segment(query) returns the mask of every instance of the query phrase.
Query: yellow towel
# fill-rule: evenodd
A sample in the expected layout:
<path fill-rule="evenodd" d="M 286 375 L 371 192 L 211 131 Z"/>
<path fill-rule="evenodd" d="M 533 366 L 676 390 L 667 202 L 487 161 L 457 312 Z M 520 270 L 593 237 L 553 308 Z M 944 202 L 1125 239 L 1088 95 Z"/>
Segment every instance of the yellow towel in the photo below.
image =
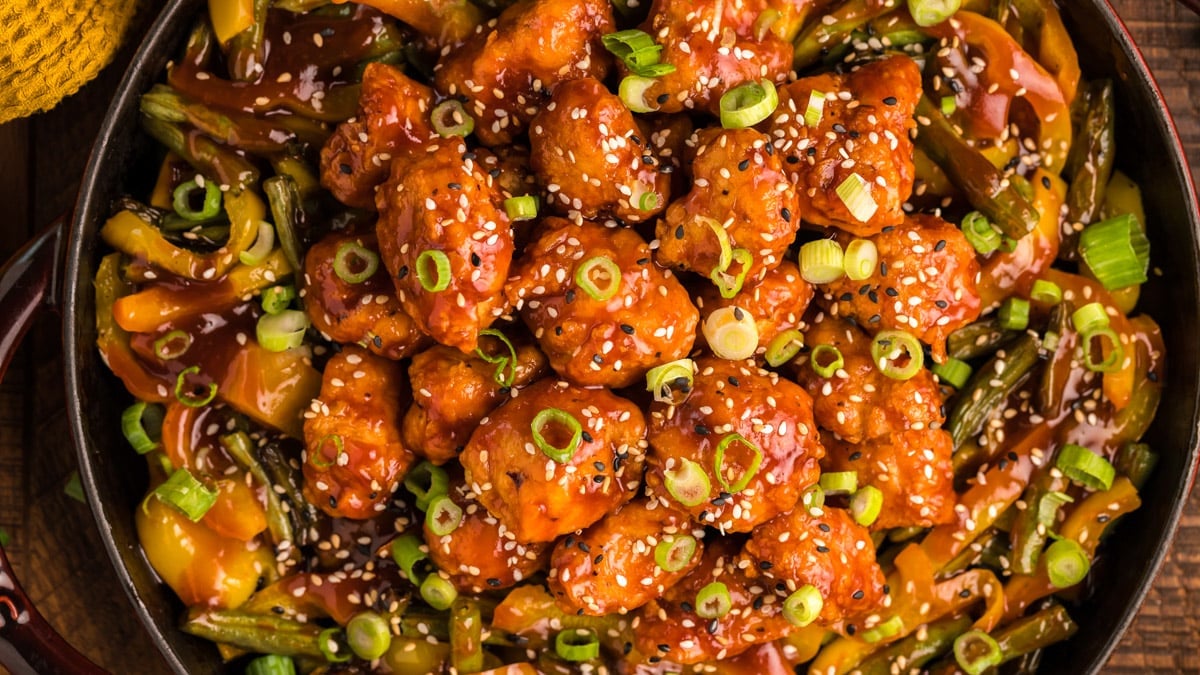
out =
<path fill-rule="evenodd" d="M 0 123 L 49 109 L 93 78 L 113 57 L 136 9 L 137 0 L 0 0 Z"/>

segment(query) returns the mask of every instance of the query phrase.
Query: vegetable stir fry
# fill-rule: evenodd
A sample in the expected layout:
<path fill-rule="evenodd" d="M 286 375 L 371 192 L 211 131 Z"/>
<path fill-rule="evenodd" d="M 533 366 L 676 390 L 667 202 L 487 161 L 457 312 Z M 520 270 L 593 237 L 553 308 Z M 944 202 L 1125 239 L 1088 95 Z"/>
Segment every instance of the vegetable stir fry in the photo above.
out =
<path fill-rule="evenodd" d="M 153 192 L 120 200 L 100 234 L 110 249 L 96 273 L 98 349 L 134 399 L 121 428 L 149 465 L 150 485 L 135 518 L 146 560 L 182 600 L 181 630 L 211 640 L 235 673 L 289 673 L 984 673 L 1008 662 L 1033 673 L 1042 649 L 1076 632 L 1071 616 L 1109 526 L 1137 506 L 1156 453 L 1140 441 L 1158 406 L 1165 351 L 1157 324 L 1134 309 L 1152 267 L 1138 185 L 1115 169 L 1113 84 L 1082 78 L 1072 43 L 1052 0 L 478 0 L 422 1 L 212 0 L 162 82 L 141 97 L 142 124 L 165 152 Z"/>

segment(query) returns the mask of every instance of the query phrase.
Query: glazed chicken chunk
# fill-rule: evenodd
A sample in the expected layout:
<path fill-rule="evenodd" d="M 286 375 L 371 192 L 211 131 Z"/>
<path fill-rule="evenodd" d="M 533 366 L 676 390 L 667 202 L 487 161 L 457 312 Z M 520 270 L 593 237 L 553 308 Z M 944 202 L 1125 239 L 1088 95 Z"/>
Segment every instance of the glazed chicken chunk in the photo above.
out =
<path fill-rule="evenodd" d="M 497 19 L 482 26 L 459 48 L 445 51 L 435 70 L 436 89 L 445 96 L 467 99 L 465 109 L 474 119 L 476 137 L 486 146 L 493 147 L 508 144 L 523 132 L 558 83 L 586 77 L 602 80 L 610 69 L 611 57 L 601 44 L 601 36 L 615 31 L 609 0 L 522 0 L 506 8 Z"/>
<path fill-rule="evenodd" d="M 803 328 L 803 316 L 813 296 L 813 287 L 802 278 L 798 267 L 790 261 L 784 261 L 777 267 L 766 273 L 761 281 L 744 288 L 732 298 L 723 298 L 716 286 L 704 286 L 697 295 L 702 324 L 715 310 L 724 307 L 737 307 L 754 318 L 759 338 L 759 349 L 764 350 L 776 337 L 789 330 Z"/>
<path fill-rule="evenodd" d="M 494 336 L 482 336 L 480 342 L 481 353 L 465 354 L 454 348 L 437 345 L 414 356 L 407 371 L 413 388 L 413 403 L 404 417 L 403 434 L 405 441 L 414 452 L 439 465 L 454 459 L 463 448 L 481 419 L 502 402 L 511 388 L 525 386 L 545 373 L 547 369 L 546 357 L 529 340 L 514 339 L 515 364 L 505 345 Z"/>
<path fill-rule="evenodd" d="M 304 435 L 306 450 L 303 466 L 304 494 L 309 501 L 334 517 L 367 519 L 382 511 L 415 459 L 402 440 L 399 425 L 400 414 L 407 403 L 408 394 L 400 365 L 354 346 L 344 346 L 341 352 L 331 358 L 325 368 L 320 396 L 305 414 Z"/>
<path fill-rule="evenodd" d="M 504 288 L 513 254 L 512 230 L 502 205 L 503 194 L 481 157 L 487 151 L 471 151 L 458 139 L 445 141 L 409 161 L 394 161 L 391 175 L 378 194 L 380 216 L 377 227 L 381 255 L 392 276 L 400 302 L 423 330 L 441 343 L 469 352 L 476 348 L 479 333 L 507 311 Z"/>
<path fill-rule="evenodd" d="M 675 584 L 701 562 L 703 529 L 693 525 L 687 514 L 662 505 L 653 500 L 639 499 L 625 505 L 577 535 L 569 535 L 558 542 L 553 551 L 548 586 L 565 612 L 600 616 L 633 610 L 662 595 L 665 589 Z M 669 570 L 659 565 L 659 558 L 667 561 Z"/>
<path fill-rule="evenodd" d="M 656 402 L 651 408 L 647 481 L 648 493 L 665 504 L 686 508 L 699 523 L 730 532 L 746 532 L 793 507 L 803 490 L 818 480 L 818 462 L 824 453 L 812 417 L 813 401 L 800 386 L 746 363 L 708 357 L 697 360 L 693 384 L 686 400 L 677 405 Z"/>
<path fill-rule="evenodd" d="M 658 215 L 669 200 L 671 174 L 659 172 L 662 166 L 645 133 L 623 102 L 595 79 L 587 78 L 561 84 L 556 88 L 550 102 L 530 124 L 531 164 L 548 193 L 547 203 L 561 214 L 576 214 L 591 219 L 603 216 L 614 216 L 628 223 L 642 222 Z"/>
<path fill-rule="evenodd" d="M 402 359 L 431 342 L 399 303 L 385 267 L 379 263 L 377 238 L 373 232 L 356 235 L 352 233 L 332 233 L 312 246 L 305 257 L 305 272 L 302 293 L 305 309 L 314 326 L 328 339 L 341 343 L 360 345 L 381 356 L 393 359 Z M 364 280 L 357 280 L 373 267 L 374 271 Z"/>
<path fill-rule="evenodd" d="M 913 114 L 921 93 L 921 75 L 911 58 L 900 56 L 872 62 L 846 75 L 830 73 L 800 79 L 779 89 L 780 103 L 768 130 L 777 153 L 784 158 L 790 179 L 795 183 L 805 222 L 836 227 L 859 236 L 871 236 L 887 226 L 899 225 L 904 217 L 902 206 L 912 193 L 915 172 L 913 159 L 914 149 L 908 133 L 914 127 Z M 844 183 L 863 194 L 856 199 L 853 212 L 837 191 Z M 813 104 L 821 109 L 820 122 L 813 127 L 806 124 L 806 113 Z"/>
<path fill-rule="evenodd" d="M 593 524 L 635 495 L 641 474 L 645 443 L 645 420 L 638 406 L 603 389 L 586 389 L 545 378 L 521 391 L 519 396 L 510 399 L 481 421 L 460 457 L 467 483 L 480 503 L 521 542 L 547 542 Z"/>
<path fill-rule="evenodd" d="M 809 355 L 794 362 L 795 379 L 813 396 L 816 423 L 848 443 L 859 443 L 905 431 L 938 428 L 944 421 L 943 402 L 931 372 L 923 368 L 908 380 L 892 379 L 883 374 L 871 359 L 871 338 L 850 322 L 823 315 L 816 319 L 804 336 Z M 828 349 L 836 349 L 845 363 L 828 377 L 824 377 L 812 366 L 812 354 L 816 352 L 819 365 L 827 366 L 837 358 Z"/>
<path fill-rule="evenodd" d="M 980 315 L 981 303 L 976 284 L 979 268 L 974 249 L 959 229 L 936 216 L 922 214 L 907 218 L 901 225 L 888 228 L 871 238 L 878 250 L 879 263 L 871 277 L 856 282 L 846 277 L 824 287 L 818 298 L 833 315 L 851 318 L 871 332 L 892 329 L 908 332 L 931 347 L 934 359 L 940 363 L 946 356 L 946 338 L 953 331 L 974 321 Z"/>
<path fill-rule="evenodd" d="M 375 188 L 386 180 L 392 159 L 410 156 L 437 137 L 430 124 L 432 89 L 407 77 L 400 69 L 383 63 L 370 63 L 364 71 L 357 115 L 339 125 L 321 150 L 321 184 L 343 203 L 358 208 L 375 209 Z"/>
<path fill-rule="evenodd" d="M 624 387 L 640 381 L 651 367 L 686 356 L 692 347 L 698 315 L 686 290 L 670 271 L 654 265 L 649 247 L 633 229 L 611 228 L 588 222 L 578 226 L 559 218 L 546 218 L 542 224 L 542 233 L 514 266 L 506 291 L 549 359 L 551 365 L 563 378 L 582 386 Z"/>
<path fill-rule="evenodd" d="M 766 272 L 780 264 L 799 227 L 800 213 L 796 193 L 787 179 L 780 156 L 772 151 L 768 137 L 752 129 L 729 130 L 705 128 L 694 136 L 695 157 L 692 163 L 693 187 L 689 193 L 669 206 L 663 219 L 658 222 L 656 233 L 660 246 L 657 254 L 660 264 L 689 270 L 708 277 L 719 271 L 733 275 L 744 274 L 749 282 L 761 279 Z M 749 265 L 739 253 L 730 260 L 720 259 L 742 248 L 749 257 Z M 721 245 L 721 239 L 728 239 L 727 247 Z"/>

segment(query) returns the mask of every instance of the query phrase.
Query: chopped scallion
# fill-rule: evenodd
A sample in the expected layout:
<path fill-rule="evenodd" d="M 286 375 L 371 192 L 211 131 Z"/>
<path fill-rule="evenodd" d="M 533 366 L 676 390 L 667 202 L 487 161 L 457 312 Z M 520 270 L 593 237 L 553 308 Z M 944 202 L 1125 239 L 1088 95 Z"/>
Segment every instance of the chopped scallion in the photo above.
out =
<path fill-rule="evenodd" d="M 672 404 L 678 403 L 679 396 L 686 397 L 692 388 L 695 366 L 691 359 L 680 359 L 654 367 L 648 371 L 646 377 L 647 389 L 653 396 L 656 402 Z"/>
<path fill-rule="evenodd" d="M 821 591 L 811 584 L 806 584 L 790 594 L 784 602 L 783 609 L 783 615 L 793 626 L 802 627 L 809 625 L 818 618 L 823 608 L 824 602 Z"/>
<path fill-rule="evenodd" d="M 460 101 L 452 99 L 443 102 L 434 107 L 431 114 L 431 123 L 435 131 L 441 138 L 458 137 L 464 137 L 473 132 L 475 124 L 473 119 L 466 111 Z"/>
<path fill-rule="evenodd" d="M 463 518 L 463 509 L 451 499 L 449 495 L 441 495 L 432 499 L 426 512 L 425 524 L 434 535 L 443 536 L 448 535 L 455 531 L 461 523 Z"/>
<path fill-rule="evenodd" d="M 160 436 L 163 417 L 163 410 L 161 406 L 140 401 L 125 409 L 122 414 L 122 431 L 127 440 L 136 452 L 143 455 L 157 448 Z"/>
<path fill-rule="evenodd" d="M 844 357 L 838 348 L 832 345 L 824 344 L 815 346 L 810 355 L 810 364 L 815 372 L 820 376 L 826 378 L 832 377 L 839 370 L 844 367 Z"/>
<path fill-rule="evenodd" d="M 194 222 L 204 221 L 214 218 L 220 213 L 223 197 L 220 189 L 216 182 L 198 177 L 196 179 L 185 182 L 176 187 L 173 193 L 173 208 L 178 215 L 186 220 Z M 192 209 L 193 194 L 199 190 L 203 190 L 201 207 L 197 209 Z M 199 185 L 203 180 L 203 188 Z"/>
<path fill-rule="evenodd" d="M 803 244 L 800 249 L 799 258 L 801 275 L 804 280 L 812 284 L 825 284 L 832 283 L 842 278 L 845 273 L 843 249 L 837 241 L 830 239 L 819 239 Z"/>
<path fill-rule="evenodd" d="M 826 100 L 826 94 L 818 91 L 811 91 L 804 114 L 804 119 L 806 126 L 813 128 L 817 127 L 821 122 L 823 115 L 823 111 Z"/>
<path fill-rule="evenodd" d="M 417 508 L 422 511 L 426 511 L 433 500 L 440 496 L 449 494 L 449 480 L 447 472 L 442 468 L 426 460 L 418 464 L 407 473 L 403 481 L 403 486 L 415 496 Z"/>
<path fill-rule="evenodd" d="M 648 113 L 657 111 L 660 107 L 656 100 L 650 98 L 646 95 L 657 82 L 657 79 L 635 75 L 629 75 L 622 79 L 619 86 L 618 93 L 619 97 L 629 110 L 636 113 Z"/>
<path fill-rule="evenodd" d="M 571 414 L 558 408 L 546 408 L 537 413 L 531 423 L 531 430 L 534 443 L 541 452 L 551 459 L 561 464 L 569 462 L 580 446 L 583 431 L 581 423 Z M 568 439 L 562 445 L 556 445 L 545 437 L 552 432 L 556 437 Z"/>
<path fill-rule="evenodd" d="M 1086 227 L 1080 235 L 1078 246 L 1079 254 L 1100 283 L 1108 290 L 1124 288 L 1146 282 L 1149 264 L 1150 243 L 1136 217 L 1131 214 L 1124 214 Z"/>
<path fill-rule="evenodd" d="M 677 534 L 673 535 L 664 535 L 655 548 L 655 560 L 658 567 L 668 572 L 677 572 L 686 568 L 691 562 L 694 557 L 698 547 L 696 539 L 690 535 L 684 534 Z"/>
<path fill-rule="evenodd" d="M 855 239 L 847 245 L 843 261 L 843 266 L 847 277 L 854 281 L 862 281 L 872 277 L 879 263 L 878 250 L 876 244 L 868 239 Z"/>
<path fill-rule="evenodd" d="M 307 315 L 304 311 L 287 309 L 277 314 L 263 314 L 256 323 L 256 338 L 260 346 L 271 352 L 281 352 L 299 347 L 303 344 L 305 334 L 309 326 L 309 320 Z"/>
<path fill-rule="evenodd" d="M 819 485 L 822 491 L 823 495 L 850 495 L 857 491 L 858 487 L 858 479 L 856 471 L 842 471 L 838 472 L 826 472 L 821 474 L 819 480 Z"/>
<path fill-rule="evenodd" d="M 664 485 L 671 497 L 686 507 L 695 507 L 707 501 L 711 492 L 711 481 L 699 463 L 686 458 L 679 458 L 676 464 L 672 467 L 664 470 Z"/>
<path fill-rule="evenodd" d="M 880 514 L 883 504 L 883 494 L 879 489 L 871 485 L 865 485 L 858 489 L 850 499 L 850 512 L 855 522 L 865 527 L 871 526 L 877 519 Z"/>
<path fill-rule="evenodd" d="M 377 253 L 353 241 L 346 241 L 339 245 L 333 261 L 333 268 L 337 276 L 343 281 L 350 284 L 357 284 L 365 282 L 373 276 L 379 267 L 380 260 Z"/>
<path fill-rule="evenodd" d="M 963 0 L 908 0 L 907 4 L 909 11 L 917 25 L 924 27 L 936 25 L 950 18 L 960 9 Z"/>
<path fill-rule="evenodd" d="M 1003 654 L 999 645 L 994 638 L 981 630 L 971 630 L 955 638 L 953 645 L 953 651 L 955 660 L 960 668 L 969 675 L 980 675 L 1001 663 L 1003 659 Z"/>
<path fill-rule="evenodd" d="M 792 360 L 804 346 L 804 336 L 798 329 L 788 329 L 775 336 L 768 344 L 764 356 L 767 363 L 773 367 L 778 367 Z"/>
<path fill-rule="evenodd" d="M 426 603 L 437 610 L 444 611 L 450 608 L 458 596 L 458 592 L 451 582 L 437 574 L 430 573 L 420 584 L 419 593 Z"/>
<path fill-rule="evenodd" d="M 153 345 L 154 353 L 160 360 L 165 361 L 177 359 L 185 354 L 189 349 L 192 343 L 192 338 L 190 334 L 184 331 L 176 329 L 169 332 L 156 340 Z"/>
<path fill-rule="evenodd" d="M 392 637 L 389 621 L 375 611 L 364 611 L 356 614 L 347 622 L 345 630 L 347 642 L 351 650 L 358 658 L 368 661 L 380 658 L 391 647 Z"/>
<path fill-rule="evenodd" d="M 449 287 L 451 280 L 451 267 L 449 258 L 445 252 L 435 249 L 429 249 L 420 253 L 415 262 L 415 273 L 422 288 L 428 292 L 440 292 L 445 290 Z"/>
<path fill-rule="evenodd" d="M 174 471 L 167 480 L 154 489 L 154 494 L 158 499 L 182 513 L 193 522 L 200 521 L 218 500 L 218 492 L 205 486 L 187 468 L 179 468 Z"/>
<path fill-rule="evenodd" d="M 711 350 L 720 358 L 731 360 L 743 360 L 751 357 L 758 348 L 758 330 L 754 318 L 747 312 L 738 307 L 721 307 L 713 311 L 705 321 L 702 327 L 702 331 Z"/>
<path fill-rule="evenodd" d="M 998 318 L 1001 327 L 1007 330 L 1024 330 L 1029 326 L 1030 312 L 1030 302 L 1023 298 L 1013 296 L 1005 299 L 998 312 Z"/>
<path fill-rule="evenodd" d="M 744 248 L 737 248 L 732 250 L 732 259 L 731 266 L 737 264 L 738 272 L 734 275 L 729 274 L 727 269 L 722 270 L 714 269 L 710 276 L 711 281 L 716 285 L 723 299 L 732 299 L 741 291 L 753 260 L 751 252 Z"/>
<path fill-rule="evenodd" d="M 1055 466 L 1069 479 L 1091 490 L 1109 490 L 1115 477 L 1115 469 L 1108 460 L 1087 448 L 1076 444 L 1066 444 L 1060 450 L 1057 456 Z"/>
<path fill-rule="evenodd" d="M 504 200 L 504 207 L 509 220 L 514 222 L 530 220 L 536 218 L 539 212 L 539 207 L 538 198 L 533 195 L 521 195 L 523 196 L 512 197 Z"/>
<path fill-rule="evenodd" d="M 500 341 L 507 350 L 506 354 L 491 355 L 483 350 L 482 345 L 476 347 L 475 354 L 487 362 L 497 366 L 493 376 L 495 382 L 505 388 L 511 388 L 515 383 L 518 359 L 515 346 L 502 332 L 496 329 L 486 329 L 479 332 L 480 337 L 491 337 Z"/>
<path fill-rule="evenodd" d="M 190 407 L 201 407 L 208 404 L 216 397 L 218 386 L 215 382 L 210 382 L 205 393 L 197 395 L 198 390 L 194 387 L 187 389 L 187 376 L 199 374 L 200 370 L 198 366 L 192 366 L 183 370 L 178 374 L 174 390 L 175 396 L 178 401 Z"/>
<path fill-rule="evenodd" d="M 297 295 L 295 287 L 290 285 L 285 285 L 275 286 L 268 288 L 262 292 L 261 301 L 262 310 L 269 314 L 277 314 L 288 308 Z"/>
<path fill-rule="evenodd" d="M 1063 291 L 1056 283 L 1041 279 L 1036 279 L 1033 284 L 1030 293 L 1030 299 L 1041 304 L 1052 305 L 1056 305 L 1062 302 L 1063 296 Z"/>
<path fill-rule="evenodd" d="M 768 79 L 763 79 L 758 82 L 747 82 L 726 92 L 719 101 L 720 119 L 722 126 L 727 129 L 738 129 L 751 127 L 768 118 L 777 108 L 779 100 L 775 84 Z"/>
<path fill-rule="evenodd" d="M 861 222 L 868 222 L 878 210 L 878 205 L 871 193 L 867 181 L 857 173 L 851 173 L 835 190 L 836 194 L 848 210 L 852 217 Z"/>
<path fill-rule="evenodd" d="M 883 374 L 892 379 L 904 380 L 910 379 L 922 369 L 924 362 L 924 351 L 919 341 L 909 333 L 896 330 L 886 330 L 878 333 L 873 339 L 871 345 L 872 360 Z"/>
<path fill-rule="evenodd" d="M 264 221 L 260 221 L 258 227 L 258 235 L 253 246 L 246 250 L 239 252 L 239 261 L 243 264 L 252 266 L 260 264 L 273 251 L 275 240 L 275 231 L 272 225 Z"/>
<path fill-rule="evenodd" d="M 763 458 L 763 451 L 759 446 L 737 433 L 729 433 L 722 438 L 717 445 L 714 457 L 714 472 L 720 485 L 730 494 L 740 493 L 756 475 L 761 465 Z M 748 449 L 752 454 L 749 464 L 733 477 L 733 483 L 727 475 L 726 454 L 738 446 Z"/>
<path fill-rule="evenodd" d="M 724 617 L 732 610 L 732 599 L 726 585 L 721 582 L 712 582 L 700 589 L 695 599 L 694 610 L 697 616 L 707 619 L 714 619 Z"/>
<path fill-rule="evenodd" d="M 1072 324 L 1079 333 L 1086 333 L 1110 327 L 1110 320 L 1107 311 L 1101 302 L 1092 302 L 1081 307 L 1073 312 L 1071 318 Z"/>
<path fill-rule="evenodd" d="M 951 357 L 947 357 L 946 362 L 939 364 L 934 364 L 931 369 L 934 374 L 943 382 L 960 390 L 967 383 L 973 371 L 970 365 L 960 360 Z"/>
<path fill-rule="evenodd" d="M 623 276 L 621 270 L 613 260 L 606 256 L 594 256 L 585 260 L 575 268 L 574 278 L 576 285 L 594 300 L 603 302 L 611 299 L 620 289 Z"/>
<path fill-rule="evenodd" d="M 960 226 L 965 238 L 980 255 L 988 255 L 1000 248 L 1002 241 L 1002 236 L 993 226 L 986 216 L 976 210 L 967 214 L 963 219 Z"/>
<path fill-rule="evenodd" d="M 1043 554 L 1048 578 L 1053 586 L 1061 589 L 1073 586 L 1081 582 L 1087 575 L 1090 569 L 1090 560 L 1083 547 L 1072 539 L 1060 538 L 1051 544 Z"/>
<path fill-rule="evenodd" d="M 599 638 L 594 630 L 579 628 L 565 628 L 556 635 L 555 642 L 555 652 L 561 658 L 569 662 L 587 662 L 598 658 L 600 651 Z"/>

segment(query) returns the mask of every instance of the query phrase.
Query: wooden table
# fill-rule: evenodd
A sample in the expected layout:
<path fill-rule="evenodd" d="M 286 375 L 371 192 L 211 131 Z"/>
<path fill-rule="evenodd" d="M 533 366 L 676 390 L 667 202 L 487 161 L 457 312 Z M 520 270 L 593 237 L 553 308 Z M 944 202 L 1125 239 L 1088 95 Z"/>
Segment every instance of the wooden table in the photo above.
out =
<path fill-rule="evenodd" d="M 114 579 L 87 506 L 66 497 L 62 490 L 76 464 L 65 422 L 59 323 L 54 316 L 40 318 L 0 390 L 0 527 L 13 537 L 7 549 L 29 594 L 53 624 L 94 660 L 117 673 L 158 673 L 167 671 Z M 129 48 L 99 79 L 49 113 L 0 126 L 0 204 L 5 217 L 0 220 L 0 258 L 8 258 L 38 227 L 71 208 L 82 169 L 105 108 L 129 55 Z M 1170 556 L 1135 623 L 1105 671 L 1128 675 L 1151 672 L 1200 674 L 1200 490 L 1191 498 Z M 1150 62 L 1179 125 L 1195 176 L 1200 181 L 1200 19 L 1166 0 L 1113 0 Z"/>

